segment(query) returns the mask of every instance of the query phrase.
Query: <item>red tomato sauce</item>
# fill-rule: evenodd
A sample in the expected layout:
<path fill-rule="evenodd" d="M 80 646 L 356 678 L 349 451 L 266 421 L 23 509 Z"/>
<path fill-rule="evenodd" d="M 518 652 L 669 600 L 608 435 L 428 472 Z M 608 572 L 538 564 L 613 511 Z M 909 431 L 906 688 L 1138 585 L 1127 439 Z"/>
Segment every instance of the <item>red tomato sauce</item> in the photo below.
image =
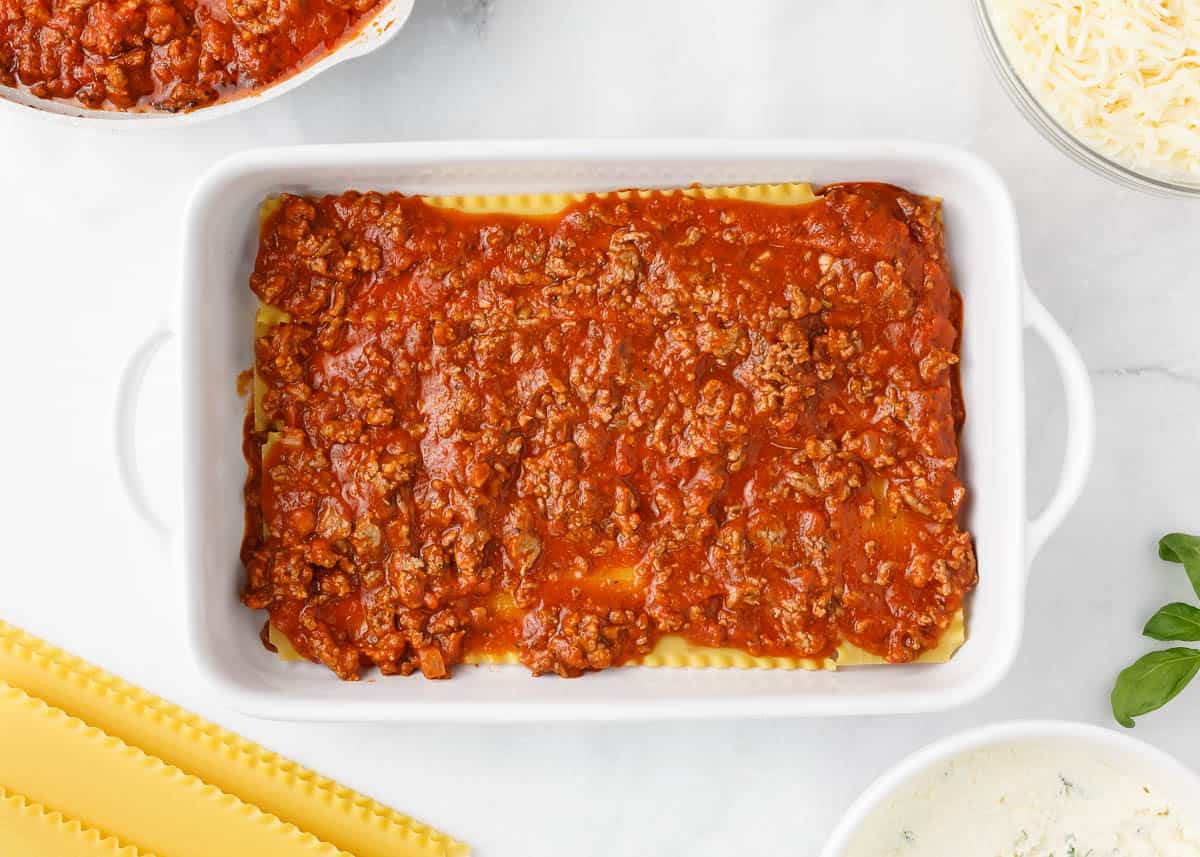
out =
<path fill-rule="evenodd" d="M 845 184 L 827 187 L 812 204 L 785 206 L 657 193 L 645 198 L 589 197 L 550 217 L 460 213 L 397 194 L 351 193 L 320 198 L 284 197 L 264 221 L 251 287 L 261 301 L 290 315 L 257 339 L 254 350 L 270 432 L 248 423 L 244 603 L 263 610 L 300 653 L 352 680 L 364 667 L 441 679 L 470 652 L 515 652 L 533 672 L 571 676 L 628 662 L 650 651 L 664 634 L 761 655 L 829 658 L 844 641 L 898 663 L 935 647 L 977 579 L 971 538 L 959 525 L 966 491 L 958 476 L 958 433 L 964 416 L 956 371 L 962 311 L 946 263 L 939 203 L 886 185 Z"/>
<path fill-rule="evenodd" d="M 0 84 L 28 89 L 35 96 L 74 102 L 89 108 L 125 111 L 152 110 L 172 112 L 187 111 L 260 90 L 311 64 L 357 33 L 384 0 L 0 0 Z"/>

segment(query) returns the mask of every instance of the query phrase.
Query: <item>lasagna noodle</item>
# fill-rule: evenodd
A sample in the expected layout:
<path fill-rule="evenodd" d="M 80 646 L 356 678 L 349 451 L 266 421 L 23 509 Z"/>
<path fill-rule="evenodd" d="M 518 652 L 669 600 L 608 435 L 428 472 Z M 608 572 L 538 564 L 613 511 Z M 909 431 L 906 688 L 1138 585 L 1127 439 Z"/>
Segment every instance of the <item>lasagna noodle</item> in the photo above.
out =
<path fill-rule="evenodd" d="M 844 640 L 829 658 L 804 658 L 756 655 L 737 649 L 699 646 L 677 636 L 663 636 L 648 654 L 628 662 L 628 666 L 804 670 L 834 670 L 840 667 L 888 664 L 887 660 Z M 472 214 L 509 214 L 536 217 L 551 216 L 592 195 L 587 193 L 549 193 L 539 194 L 444 196 L 422 197 L 427 205 Z M 808 183 L 769 184 L 686 188 L 673 191 L 688 196 L 715 199 L 735 199 L 751 202 L 790 206 L 804 205 L 818 199 Z M 965 641 L 965 613 L 961 608 L 942 633 L 937 646 L 924 652 L 915 660 L 919 663 L 945 663 Z M 256 337 L 265 335 L 273 325 L 290 320 L 288 313 L 261 303 L 256 316 Z M 464 662 L 476 664 L 519 664 L 517 651 L 501 653 L 468 652 Z M 303 660 L 283 633 L 271 626 L 268 637 L 283 660 Z M 255 425 L 261 431 L 269 428 L 261 403 L 262 386 L 255 376 Z M 663 191 L 639 190 L 612 191 L 618 198 L 647 197 Z M 260 218 L 265 221 L 278 205 L 277 199 L 269 199 L 263 205 Z M 364 322 L 387 321 L 388 316 L 363 317 Z"/>
<path fill-rule="evenodd" d="M 272 854 L 323 857 L 347 852 L 359 857 L 455 857 L 469 852 L 465 844 L 226 730 L 0 620 L 0 806 L 0 855 L 109 855 L 119 857 L 183 856 L 183 831 L 173 829 L 181 806 L 194 807 L 213 825 L 194 845 L 206 855 Z M 115 789 L 116 777 L 126 778 L 131 790 Z M 96 782 L 109 786 L 107 799 L 93 787 Z"/>
<path fill-rule="evenodd" d="M 212 854 L 235 855 L 269 854 L 303 857 L 351 857 L 350 853 L 337 848 L 188 773 L 170 765 L 0 680 L 0 752 L 4 756 L 4 780 L 32 800 L 41 801 L 52 796 L 64 817 L 89 821 L 103 820 L 103 828 L 140 848 L 177 857 L 205 857 Z M 64 776 L 61 764 L 48 764 L 48 760 L 67 762 L 70 768 L 87 770 L 87 776 Z"/>
<path fill-rule="evenodd" d="M 157 857 L 153 853 L 125 844 L 113 837 L 29 799 L 25 796 L 0 786 L 0 853 L 8 855 L 52 855 L 56 857 Z"/>

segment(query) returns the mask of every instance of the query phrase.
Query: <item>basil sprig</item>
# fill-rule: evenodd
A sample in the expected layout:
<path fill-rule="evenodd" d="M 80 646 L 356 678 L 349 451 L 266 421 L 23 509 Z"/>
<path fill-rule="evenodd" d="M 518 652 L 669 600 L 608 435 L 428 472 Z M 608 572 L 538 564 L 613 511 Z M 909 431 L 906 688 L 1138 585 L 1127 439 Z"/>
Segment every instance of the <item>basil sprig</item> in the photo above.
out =
<path fill-rule="evenodd" d="M 1142 631 L 1145 636 L 1162 641 L 1200 641 L 1200 608 L 1182 602 L 1174 602 L 1159 609 L 1148 621 Z"/>
<path fill-rule="evenodd" d="M 1159 709 L 1181 692 L 1200 670 L 1200 648 L 1174 647 L 1148 653 L 1118 674 L 1110 698 L 1113 715 L 1122 726 L 1134 727 L 1134 717 Z M 1200 608 L 1181 602 L 1174 602 L 1159 609 L 1147 622 L 1143 630 L 1144 636 L 1163 641 L 1200 641 Z M 1165 535 L 1159 542 L 1159 557 L 1165 560 L 1182 564 L 1196 594 L 1200 598 L 1200 537 L 1178 533 Z"/>
<path fill-rule="evenodd" d="M 1114 717 L 1122 726 L 1131 727 L 1135 726 L 1133 717 L 1144 714 L 1162 707 L 1186 687 L 1200 668 L 1200 651 L 1184 646 L 1149 653 L 1119 673 L 1111 695 L 1111 700 Z"/>

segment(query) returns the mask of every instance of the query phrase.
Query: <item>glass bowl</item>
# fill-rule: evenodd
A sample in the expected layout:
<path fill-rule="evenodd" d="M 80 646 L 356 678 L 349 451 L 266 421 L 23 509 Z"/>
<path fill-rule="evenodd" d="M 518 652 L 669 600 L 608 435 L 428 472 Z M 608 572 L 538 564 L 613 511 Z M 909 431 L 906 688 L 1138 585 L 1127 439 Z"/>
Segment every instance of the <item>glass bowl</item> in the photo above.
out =
<path fill-rule="evenodd" d="M 988 7 L 988 0 L 973 0 L 976 12 L 976 20 L 981 39 L 990 62 L 1011 99 L 1033 126 L 1062 152 L 1094 172 L 1127 187 L 1164 196 L 1200 198 L 1200 179 L 1194 180 L 1183 177 L 1172 177 L 1141 171 L 1116 161 L 1094 150 L 1062 126 L 1042 105 L 1019 76 L 1000 41 Z"/>

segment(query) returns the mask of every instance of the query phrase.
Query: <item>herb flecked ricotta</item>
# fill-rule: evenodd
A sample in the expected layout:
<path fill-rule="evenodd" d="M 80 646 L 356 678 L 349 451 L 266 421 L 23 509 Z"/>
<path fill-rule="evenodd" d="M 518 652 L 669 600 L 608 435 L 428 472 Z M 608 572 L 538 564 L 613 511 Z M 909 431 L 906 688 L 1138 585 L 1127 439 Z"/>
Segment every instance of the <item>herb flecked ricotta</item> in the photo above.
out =
<path fill-rule="evenodd" d="M 1200 829 L 1194 816 L 1186 816 L 1167 790 L 1112 759 L 1100 758 L 1094 748 L 1069 742 L 1031 741 L 981 748 L 938 763 L 909 780 L 867 817 L 842 857 L 1180 857 L 1200 857 Z"/>

